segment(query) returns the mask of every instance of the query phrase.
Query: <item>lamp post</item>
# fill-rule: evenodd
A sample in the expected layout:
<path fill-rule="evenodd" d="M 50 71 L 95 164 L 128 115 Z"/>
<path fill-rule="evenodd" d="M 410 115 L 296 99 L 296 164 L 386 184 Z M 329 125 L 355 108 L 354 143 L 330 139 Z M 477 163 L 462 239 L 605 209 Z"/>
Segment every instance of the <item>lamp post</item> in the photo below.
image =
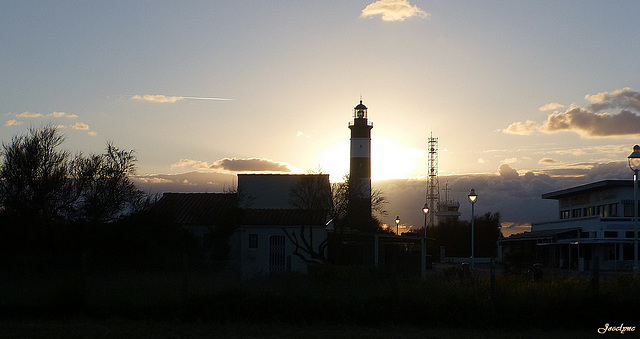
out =
<path fill-rule="evenodd" d="M 400 219 L 398 215 L 395 220 L 395 221 L 397 228 L 397 232 L 396 230 L 397 235 L 401 235 L 399 233 L 399 227 Z"/>
<path fill-rule="evenodd" d="M 425 217 L 424 220 L 424 236 L 426 240 L 427 234 L 427 215 L 429 211 L 428 204 L 427 206 L 426 202 L 422 209 L 423 212 Z"/>
<path fill-rule="evenodd" d="M 477 199 L 477 194 L 475 193 L 475 189 L 471 189 L 470 193 L 468 195 L 468 199 L 471 204 L 471 255 L 470 260 L 471 258 L 471 268 L 474 269 L 474 222 L 475 217 L 474 206 Z"/>
<path fill-rule="evenodd" d="M 423 277 L 426 277 L 426 267 L 428 263 L 427 256 L 427 214 L 429 213 L 429 209 L 427 204 L 425 202 L 425 204 L 422 209 L 423 212 L 425 217 L 424 222 L 424 242 L 422 260 L 425 260 L 422 264 L 422 272 Z"/>
<path fill-rule="evenodd" d="M 634 224 L 634 276 L 638 277 L 637 276 L 639 268 L 638 263 L 638 193 L 637 195 L 638 187 L 638 172 L 640 169 L 640 145 L 636 145 L 633 147 L 633 151 L 628 157 L 628 164 L 630 168 L 634 173 L 634 204 L 633 208 L 634 214 L 633 220 Z"/>

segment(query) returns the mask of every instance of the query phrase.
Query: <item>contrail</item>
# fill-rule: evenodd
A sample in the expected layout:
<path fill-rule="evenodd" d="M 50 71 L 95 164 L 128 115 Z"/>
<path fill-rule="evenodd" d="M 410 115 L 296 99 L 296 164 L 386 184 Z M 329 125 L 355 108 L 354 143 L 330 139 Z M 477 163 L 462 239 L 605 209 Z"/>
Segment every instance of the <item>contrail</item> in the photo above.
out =
<path fill-rule="evenodd" d="M 208 100 L 227 101 L 231 101 L 236 99 L 227 98 L 211 97 L 196 97 L 184 96 L 181 98 L 185 99 L 200 100 Z"/>
<path fill-rule="evenodd" d="M 168 96 L 160 94 L 144 94 L 142 95 L 134 95 L 129 97 L 133 100 L 138 100 L 155 102 L 162 103 L 174 103 L 185 99 L 190 100 L 203 100 L 226 101 L 231 101 L 236 99 L 213 97 L 206 97 L 184 96 Z"/>

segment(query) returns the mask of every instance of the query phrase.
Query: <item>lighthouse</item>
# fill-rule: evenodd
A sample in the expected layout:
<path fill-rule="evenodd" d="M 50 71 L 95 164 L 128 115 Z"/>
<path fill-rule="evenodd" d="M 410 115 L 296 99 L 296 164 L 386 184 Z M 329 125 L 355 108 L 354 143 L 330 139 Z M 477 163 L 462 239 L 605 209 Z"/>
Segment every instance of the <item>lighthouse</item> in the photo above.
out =
<path fill-rule="evenodd" d="M 360 103 L 354 107 L 353 114 L 353 121 L 348 123 L 351 131 L 350 146 L 350 174 L 349 197 L 349 219 L 359 225 L 366 228 L 371 220 L 371 130 L 374 125 L 367 120 L 367 108 L 360 99 Z"/>

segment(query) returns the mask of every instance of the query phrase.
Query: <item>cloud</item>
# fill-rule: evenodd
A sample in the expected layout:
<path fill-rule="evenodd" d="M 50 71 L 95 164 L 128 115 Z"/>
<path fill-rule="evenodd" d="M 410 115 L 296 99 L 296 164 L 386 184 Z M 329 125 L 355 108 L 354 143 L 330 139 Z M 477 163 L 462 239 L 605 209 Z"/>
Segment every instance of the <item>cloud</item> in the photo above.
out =
<path fill-rule="evenodd" d="M 297 131 L 296 134 L 297 137 L 303 137 L 307 139 L 310 139 L 311 137 L 312 136 L 305 133 L 302 131 Z"/>
<path fill-rule="evenodd" d="M 572 131 L 586 137 L 611 137 L 640 134 L 640 116 L 626 109 L 617 114 L 601 113 L 590 112 L 588 109 L 576 107 L 563 112 L 557 112 L 549 115 L 546 122 L 545 121 L 539 130 L 546 132 Z"/>
<path fill-rule="evenodd" d="M 165 192 L 223 192 L 237 186 L 237 179 L 236 175 L 228 173 L 206 172 L 187 172 L 189 173 L 171 174 L 156 174 L 140 175 L 134 176 L 134 180 L 140 189 L 151 194 L 161 194 Z"/>
<path fill-rule="evenodd" d="M 210 167 L 211 169 L 231 171 L 234 172 L 290 172 L 292 171 L 288 164 L 267 159 L 257 158 L 240 159 L 234 158 L 224 158 L 214 162 Z"/>
<path fill-rule="evenodd" d="M 593 95 L 586 95 L 585 99 L 592 103 L 587 109 L 597 112 L 600 112 L 607 109 L 615 108 L 626 109 L 638 112 L 640 111 L 640 93 L 632 90 L 631 88 L 625 87 L 625 88 L 608 92 L 603 92 Z"/>
<path fill-rule="evenodd" d="M 136 180 L 144 183 L 159 184 L 168 184 L 173 183 L 173 181 L 169 179 L 161 177 L 156 177 L 152 175 L 147 175 L 149 176 L 139 176 L 135 178 Z"/>
<path fill-rule="evenodd" d="M 16 117 L 23 118 L 37 118 L 42 117 L 42 115 L 41 113 L 37 113 L 26 111 L 23 112 L 15 114 Z"/>
<path fill-rule="evenodd" d="M 290 165 L 285 163 L 261 158 L 248 158 L 244 159 L 232 158 L 225 158 L 214 161 L 211 165 L 207 162 L 203 161 L 188 159 L 181 159 L 178 163 L 171 164 L 171 168 L 189 168 L 200 171 L 212 170 L 215 171 L 223 171 L 243 173 L 244 172 L 292 172 L 292 169 Z"/>
<path fill-rule="evenodd" d="M 22 122 L 14 119 L 9 119 L 11 120 L 6 121 L 5 126 L 17 126 L 22 125 Z"/>
<path fill-rule="evenodd" d="M 378 0 L 364 7 L 361 13 L 361 17 L 381 16 L 383 21 L 403 21 L 407 18 L 414 17 L 426 18 L 430 14 L 415 6 L 411 5 L 407 0 Z"/>
<path fill-rule="evenodd" d="M 548 103 L 538 108 L 539 111 L 553 111 L 564 108 L 565 106 L 561 104 L 557 103 Z"/>
<path fill-rule="evenodd" d="M 235 99 L 212 97 L 208 97 L 186 96 L 170 96 L 160 95 L 144 94 L 142 95 L 135 95 L 131 96 L 131 100 L 138 100 L 155 102 L 160 103 L 173 103 L 187 99 L 188 100 L 202 100 L 225 101 L 231 101 Z"/>
<path fill-rule="evenodd" d="M 54 111 L 45 115 L 40 113 L 25 111 L 20 113 L 8 113 L 4 115 L 9 116 L 14 116 L 17 118 L 41 118 L 45 117 L 56 118 L 76 119 L 79 117 L 77 115 L 59 111 Z M 87 131 L 88 135 L 93 137 L 97 136 L 97 132 L 90 129 L 89 125 L 81 122 L 77 122 L 69 127 L 75 130 L 82 130 Z M 10 120 L 6 121 L 5 126 L 18 126 L 23 124 L 23 122 L 15 119 Z M 61 129 L 67 128 L 67 126 L 60 124 L 55 124 L 54 127 Z"/>
<path fill-rule="evenodd" d="M 79 130 L 89 130 L 89 125 L 81 122 L 76 122 L 75 124 L 71 126 L 72 129 Z"/>
<path fill-rule="evenodd" d="M 538 164 L 549 165 L 561 164 L 562 162 L 558 160 L 551 158 L 543 158 L 538 161 Z"/>
<path fill-rule="evenodd" d="M 157 95 L 146 94 L 142 95 L 135 95 L 130 98 L 133 100 L 138 100 L 155 102 L 162 103 L 175 103 L 175 102 L 183 100 L 185 98 L 178 96 L 173 96 Z"/>
<path fill-rule="evenodd" d="M 209 164 L 207 162 L 195 160 L 187 159 L 182 159 L 177 163 L 171 164 L 170 167 L 173 168 L 187 168 L 185 167 L 193 168 L 199 170 L 205 170 L 210 168 Z"/>
<path fill-rule="evenodd" d="M 519 177 L 517 170 L 516 170 L 507 164 L 505 163 L 500 165 L 498 170 L 501 177 L 505 179 L 515 179 Z"/>
<path fill-rule="evenodd" d="M 59 112 L 55 111 L 53 112 L 48 114 L 45 116 L 59 118 L 65 117 L 66 118 L 73 119 L 78 118 L 78 116 L 74 114 L 68 114 L 65 112 Z"/>
<path fill-rule="evenodd" d="M 534 132 L 540 130 L 538 125 L 535 121 L 529 120 L 524 121 L 526 122 L 515 122 L 509 125 L 506 129 L 502 130 L 505 134 L 525 135 L 529 135 Z"/>
<path fill-rule="evenodd" d="M 584 107 L 573 105 L 562 112 L 558 111 L 548 114 L 546 121 L 539 124 L 535 121 L 515 122 L 502 131 L 508 134 L 529 135 L 535 132 L 551 133 L 564 131 L 577 133 L 584 137 L 594 138 L 603 137 L 613 137 L 636 136 L 640 135 L 640 93 L 627 88 L 607 92 L 602 92 L 592 95 L 586 95 L 584 99 L 591 103 Z M 540 110 L 555 109 L 563 106 L 556 103 L 541 106 Z M 606 110 L 620 110 L 613 113 Z"/>

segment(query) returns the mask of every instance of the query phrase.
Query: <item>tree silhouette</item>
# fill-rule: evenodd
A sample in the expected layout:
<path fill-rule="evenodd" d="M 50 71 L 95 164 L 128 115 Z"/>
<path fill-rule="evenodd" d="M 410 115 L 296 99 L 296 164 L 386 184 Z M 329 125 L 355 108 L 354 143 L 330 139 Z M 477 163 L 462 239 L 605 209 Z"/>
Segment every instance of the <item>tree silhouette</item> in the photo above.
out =
<path fill-rule="evenodd" d="M 3 213 L 28 224 L 47 225 L 57 222 L 83 220 L 95 223 L 110 221 L 120 215 L 128 205 L 133 205 L 142 197 L 142 193 L 136 188 L 131 179 L 131 175 L 135 173 L 135 157 L 132 151 L 122 151 L 109 142 L 103 154 L 84 156 L 80 154 L 74 157 L 61 148 L 65 139 L 54 126 L 46 126 L 39 129 L 31 128 L 27 134 L 14 137 L 11 142 L 2 144 L 2 162 L 0 166 L 0 201 Z"/>
<path fill-rule="evenodd" d="M 318 225 L 319 220 L 322 226 L 331 208 L 331 191 L 329 183 L 328 175 L 318 174 L 301 176 L 295 185 L 291 188 L 289 193 L 290 199 L 289 203 L 293 206 L 304 211 L 306 219 L 300 227 L 298 232 L 283 230 L 294 246 L 293 254 L 302 260 L 307 263 L 322 263 L 326 262 L 326 256 L 327 238 L 323 239 L 314 249 L 314 238 L 313 227 Z"/>
<path fill-rule="evenodd" d="M 357 213 L 352 213 L 352 209 L 362 208 L 356 203 L 350 203 L 350 200 L 353 195 L 349 192 L 356 191 L 362 191 L 363 182 L 351 180 L 350 175 L 345 175 L 342 182 L 332 184 L 332 217 L 336 226 L 336 231 L 341 233 L 346 227 L 365 232 L 382 232 L 381 223 L 373 214 L 366 221 L 359 218 Z M 386 216 L 387 212 L 384 206 L 389 202 L 381 191 L 374 188 L 371 192 L 371 209 L 373 213 L 382 216 Z"/>
<path fill-rule="evenodd" d="M 427 228 L 427 237 L 434 240 L 429 242 L 428 247 L 429 254 L 440 259 L 440 246 L 445 246 L 446 256 L 457 257 L 470 257 L 471 251 L 471 225 L 470 221 L 452 220 L 440 221 L 436 226 Z M 475 241 L 474 245 L 475 249 L 475 257 L 491 257 L 496 256 L 497 249 L 496 244 L 499 236 L 500 218 L 500 213 L 494 213 L 488 212 L 483 215 L 475 217 Z M 420 235 L 424 235 L 424 228 L 422 227 L 411 231 Z"/>
<path fill-rule="evenodd" d="M 60 135 L 55 127 L 49 126 L 40 129 L 30 129 L 27 135 L 22 135 L 14 137 L 9 144 L 3 143 L 2 148 L 3 161 L 0 170 L 0 195 L 4 212 L 41 224 L 46 224 L 63 215 L 72 205 L 79 195 L 79 188 L 69 175 L 72 166 L 69 153 L 58 149 L 64 141 L 64 136 Z"/>
<path fill-rule="evenodd" d="M 144 194 L 136 188 L 130 176 L 135 174 L 135 165 L 136 159 L 132 151 L 121 150 L 109 142 L 104 153 L 99 155 L 92 155 L 86 158 L 80 157 L 76 160 L 77 165 L 73 167 L 80 172 L 75 176 L 83 182 L 81 194 L 77 202 L 77 206 L 81 217 L 93 223 L 97 223 L 110 221 L 117 217 L 127 205 L 134 205 Z"/>

